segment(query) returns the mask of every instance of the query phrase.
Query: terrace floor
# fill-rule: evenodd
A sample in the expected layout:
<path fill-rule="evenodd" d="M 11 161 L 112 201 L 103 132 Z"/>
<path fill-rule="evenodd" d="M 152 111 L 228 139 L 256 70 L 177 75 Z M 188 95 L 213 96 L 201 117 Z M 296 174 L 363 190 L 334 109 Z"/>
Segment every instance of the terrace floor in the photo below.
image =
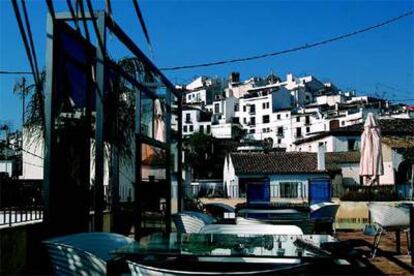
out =
<path fill-rule="evenodd" d="M 358 231 L 338 231 L 337 236 L 340 240 L 352 242 L 356 249 L 363 254 L 366 263 L 373 266 L 378 272 L 378 274 L 395 275 L 414 275 L 414 267 L 410 265 L 411 260 L 408 254 L 407 241 L 405 233 L 401 233 L 401 253 L 397 254 L 395 245 L 396 239 L 395 234 L 391 232 L 385 234 L 381 242 L 375 258 L 370 258 L 370 254 L 374 237 L 364 235 L 362 231 L 356 230 Z"/>

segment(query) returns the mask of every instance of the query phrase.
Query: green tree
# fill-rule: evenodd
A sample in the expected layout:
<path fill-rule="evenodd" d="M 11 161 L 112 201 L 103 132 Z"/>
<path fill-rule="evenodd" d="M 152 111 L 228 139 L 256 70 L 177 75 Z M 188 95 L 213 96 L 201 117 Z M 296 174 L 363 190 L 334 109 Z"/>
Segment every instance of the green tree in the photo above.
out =
<path fill-rule="evenodd" d="M 201 132 L 196 132 L 191 135 L 184 143 L 185 149 L 185 159 L 188 164 L 193 168 L 193 178 L 198 179 L 201 177 L 205 177 L 211 169 L 211 162 L 208 162 L 211 160 L 212 152 L 213 141 L 212 137 Z"/>

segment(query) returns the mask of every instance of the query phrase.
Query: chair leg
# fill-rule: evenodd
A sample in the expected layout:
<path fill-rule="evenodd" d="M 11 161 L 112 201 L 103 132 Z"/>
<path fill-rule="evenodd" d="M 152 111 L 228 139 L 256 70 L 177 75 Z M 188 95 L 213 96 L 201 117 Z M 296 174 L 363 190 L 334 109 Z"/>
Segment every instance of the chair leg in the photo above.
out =
<path fill-rule="evenodd" d="M 382 235 L 384 231 L 382 228 L 380 228 L 374 239 L 373 247 L 372 258 L 375 258 L 377 250 L 379 246 L 382 236 Z"/>

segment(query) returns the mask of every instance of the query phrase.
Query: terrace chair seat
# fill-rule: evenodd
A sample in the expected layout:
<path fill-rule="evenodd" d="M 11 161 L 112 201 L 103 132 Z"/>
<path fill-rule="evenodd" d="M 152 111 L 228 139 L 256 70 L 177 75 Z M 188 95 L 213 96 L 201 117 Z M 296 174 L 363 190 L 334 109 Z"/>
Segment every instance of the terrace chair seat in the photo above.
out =
<path fill-rule="evenodd" d="M 369 203 L 368 206 L 371 217 L 372 222 L 378 226 L 377 231 L 375 235 L 373 247 L 372 257 L 375 257 L 378 247 L 381 241 L 381 238 L 384 232 L 389 231 L 403 231 L 409 229 L 410 224 L 409 217 L 409 209 L 404 207 L 397 207 L 384 204 L 376 203 Z M 407 232 L 406 231 L 408 241 L 408 230 Z"/>
<path fill-rule="evenodd" d="M 121 235 L 112 233 L 95 232 L 93 233 L 82 233 L 54 238 L 43 241 L 48 252 L 53 273 L 57 275 L 106 275 L 106 262 L 112 258 L 110 252 L 133 242 L 134 240 Z"/>
<path fill-rule="evenodd" d="M 269 224 L 265 222 L 257 219 L 246 218 L 240 217 L 236 217 L 236 224 L 239 225 L 254 224 L 258 225 L 257 224 L 263 225 L 261 224 Z"/>
<path fill-rule="evenodd" d="M 286 273 L 303 265 L 304 264 L 297 265 L 293 265 L 278 267 L 274 268 L 248 271 L 236 271 L 228 272 L 224 271 L 216 272 L 209 271 L 175 270 L 150 266 L 133 262 L 127 260 L 129 271 L 130 269 L 131 276 L 167 276 L 190 275 L 244 275 L 274 275 L 281 271 Z"/>

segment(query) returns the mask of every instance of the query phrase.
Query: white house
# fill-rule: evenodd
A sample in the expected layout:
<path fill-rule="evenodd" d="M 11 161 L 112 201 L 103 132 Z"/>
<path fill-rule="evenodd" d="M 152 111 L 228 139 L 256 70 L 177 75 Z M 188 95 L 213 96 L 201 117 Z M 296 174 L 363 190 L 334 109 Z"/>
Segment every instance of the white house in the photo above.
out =
<path fill-rule="evenodd" d="M 246 197 L 246 187 L 249 183 L 266 179 L 270 182 L 270 193 L 272 198 L 284 198 L 305 200 L 308 196 L 308 189 L 309 179 L 317 177 L 329 177 L 329 172 L 338 171 L 338 168 L 329 163 L 325 169 L 324 154 L 321 150 L 318 155 L 314 153 L 294 152 L 280 152 L 262 153 L 246 152 L 229 154 L 225 159 L 223 171 L 223 183 L 226 188 L 227 195 L 232 198 Z"/>

